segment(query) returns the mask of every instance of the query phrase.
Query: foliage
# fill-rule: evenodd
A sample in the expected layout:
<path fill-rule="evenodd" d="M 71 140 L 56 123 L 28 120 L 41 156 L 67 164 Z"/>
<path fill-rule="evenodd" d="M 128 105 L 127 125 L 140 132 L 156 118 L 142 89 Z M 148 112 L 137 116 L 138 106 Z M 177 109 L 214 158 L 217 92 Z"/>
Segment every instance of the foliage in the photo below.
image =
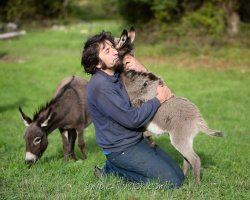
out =
<path fill-rule="evenodd" d="M 64 5 L 64 0 L 35 0 L 37 1 L 31 0 L 1 0 L 0 14 L 1 20 L 6 21 L 18 21 L 24 19 L 31 19 L 50 18 L 61 17 L 65 14 L 66 10 L 66 9 Z"/>
<path fill-rule="evenodd" d="M 151 1 L 147 0 L 130 0 L 124 1 L 114 0 L 118 5 L 118 9 L 121 16 L 129 23 L 135 24 L 136 23 L 144 23 L 149 21 L 153 17 L 153 13 L 151 9 L 150 10 L 151 5 Z"/>
<path fill-rule="evenodd" d="M 65 15 L 66 9 L 64 4 L 65 0 L 37 0 L 35 1 L 36 13 L 39 15 L 43 17 L 52 18 L 61 17 Z"/>
<path fill-rule="evenodd" d="M 107 19 L 121 17 L 130 25 L 143 26 L 145 31 L 151 26 L 160 35 L 164 32 L 165 27 L 169 27 L 179 25 L 176 30 L 183 33 L 194 32 L 201 35 L 209 34 L 218 37 L 225 32 L 232 33 L 237 33 L 240 27 L 239 16 L 242 22 L 250 22 L 250 4 L 248 0 L 201 0 L 197 1 L 189 0 L 128 0 L 124 1 L 116 0 L 96 0 L 94 1 L 88 0 L 6 0 L 0 0 L 0 21 L 19 21 L 25 19 L 32 20 L 55 19 L 53 18 L 66 21 L 78 19 L 82 20 Z"/>
<path fill-rule="evenodd" d="M 83 20 L 106 19 L 115 18 L 116 18 L 118 14 L 117 11 L 117 4 L 113 1 L 115 0 L 103 0 L 87 1 L 71 0 L 69 3 L 69 15 L 72 17 Z"/>
<path fill-rule="evenodd" d="M 243 22 L 247 22 L 250 23 L 250 1 L 248 0 L 240 0 L 240 4 L 239 13 L 241 17 L 241 19 Z"/>
<path fill-rule="evenodd" d="M 219 36 L 225 32 L 232 33 L 232 28 L 238 30 L 239 24 L 237 20 L 240 13 L 242 20 L 247 22 L 249 18 L 250 9 L 249 5 L 249 1 L 245 0 L 241 0 L 239 3 L 237 0 L 202 0 L 198 1 L 186 0 L 128 0 L 126 1 L 117 1 L 118 5 L 119 11 L 121 15 L 128 23 L 132 24 L 139 23 L 143 22 L 143 25 L 152 24 L 151 22 L 156 24 L 160 24 L 160 27 L 165 24 L 170 26 L 174 23 L 184 24 L 184 31 L 193 31 L 194 29 L 201 34 L 209 34 Z"/>
<path fill-rule="evenodd" d="M 130 23 L 136 23 L 147 22 L 150 20 L 155 19 L 160 22 L 167 22 L 177 18 L 179 11 L 179 9 L 177 5 L 179 0 L 130 0 L 124 1 L 112 0 L 118 4 L 119 13 L 120 13 L 122 17 Z"/>
<path fill-rule="evenodd" d="M 201 33 L 211 34 L 215 34 L 216 35 L 222 33 L 225 29 L 224 14 L 222 9 L 214 5 L 210 2 L 208 2 L 205 4 L 199 9 L 195 12 L 186 13 L 184 17 L 182 18 L 182 22 L 186 27 L 200 30 Z"/>
<path fill-rule="evenodd" d="M 14 21 L 24 18 L 26 18 L 30 16 L 35 13 L 34 1 L 32 0 L 2 0 L 4 1 L 0 1 L 1 2 L 0 11 L 0 17 L 3 19 L 0 19 L 5 21 L 12 20 L 16 20 Z"/>
<path fill-rule="evenodd" d="M 177 5 L 178 1 L 176 0 L 154 0 L 151 8 L 154 14 L 155 19 L 160 21 L 165 22 L 171 21 L 177 17 L 180 12 L 180 7 L 179 9 Z"/>

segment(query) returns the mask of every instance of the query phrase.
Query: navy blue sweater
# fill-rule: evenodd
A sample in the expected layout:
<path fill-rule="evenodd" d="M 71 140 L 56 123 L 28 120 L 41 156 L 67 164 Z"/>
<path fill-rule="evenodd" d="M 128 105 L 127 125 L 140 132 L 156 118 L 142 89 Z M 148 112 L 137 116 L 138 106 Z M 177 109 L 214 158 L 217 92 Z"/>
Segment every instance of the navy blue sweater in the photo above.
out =
<path fill-rule="evenodd" d="M 130 101 L 127 93 L 120 79 L 118 74 L 111 76 L 100 70 L 98 70 L 91 78 L 88 84 L 87 89 L 87 102 L 90 113 L 94 124 L 96 135 L 96 141 L 99 146 L 103 149 L 105 153 L 118 152 L 122 151 L 131 146 L 137 143 L 141 140 L 143 136 L 140 128 L 148 122 L 149 122 L 159 107 L 160 103 L 158 99 L 154 98 L 150 100 L 145 103 L 140 107 L 131 107 Z"/>

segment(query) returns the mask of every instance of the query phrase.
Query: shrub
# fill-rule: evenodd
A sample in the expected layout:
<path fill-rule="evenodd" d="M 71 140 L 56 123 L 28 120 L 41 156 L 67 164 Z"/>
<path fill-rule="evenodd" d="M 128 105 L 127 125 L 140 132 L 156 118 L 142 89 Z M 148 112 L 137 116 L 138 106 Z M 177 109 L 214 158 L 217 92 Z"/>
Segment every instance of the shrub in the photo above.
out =
<path fill-rule="evenodd" d="M 215 6 L 210 2 L 207 2 L 199 9 L 195 12 L 186 13 L 184 17 L 182 19 L 182 23 L 184 26 L 193 28 L 200 31 L 201 33 L 218 34 L 222 33 L 225 29 L 225 23 L 223 10 L 219 7 Z"/>
<path fill-rule="evenodd" d="M 129 23 L 134 23 L 132 24 L 138 23 L 142 23 L 147 22 L 151 19 L 153 18 L 153 13 L 151 9 L 152 4 L 151 1 L 147 0 L 130 0 L 122 1 L 116 0 L 116 1 L 118 5 L 118 9 L 121 16 Z"/>
<path fill-rule="evenodd" d="M 155 19 L 162 22 L 166 22 L 171 21 L 176 18 L 179 17 L 180 13 L 180 9 L 177 4 L 178 4 L 178 0 L 154 0 L 152 6 L 151 5 L 151 10 L 153 11 Z"/>
<path fill-rule="evenodd" d="M 240 4 L 239 13 L 242 21 L 250 23 L 250 1 L 248 0 L 240 0 Z"/>
<path fill-rule="evenodd" d="M 153 19 L 154 19 L 159 22 L 165 22 L 170 21 L 174 19 L 179 16 L 180 11 L 179 10 L 178 4 L 179 0 L 127 0 L 125 1 L 113 0 L 113 2 L 118 4 L 118 8 L 121 15 L 127 22 L 132 23 L 142 23 L 147 22 Z"/>
<path fill-rule="evenodd" d="M 35 0 L 37 1 L 31 0 L 1 0 L 0 3 L 0 13 L 1 21 L 18 21 L 24 19 L 49 18 L 62 17 L 65 13 L 65 11 L 64 0 Z"/>

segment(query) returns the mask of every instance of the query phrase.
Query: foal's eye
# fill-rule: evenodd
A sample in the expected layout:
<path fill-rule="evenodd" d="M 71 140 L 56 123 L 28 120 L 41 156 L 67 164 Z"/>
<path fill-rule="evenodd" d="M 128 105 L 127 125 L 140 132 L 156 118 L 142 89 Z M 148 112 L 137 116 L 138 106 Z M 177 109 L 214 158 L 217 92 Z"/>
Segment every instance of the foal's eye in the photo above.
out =
<path fill-rule="evenodd" d="M 40 143 L 41 141 L 41 137 L 37 137 L 33 140 L 33 144 L 36 145 Z"/>

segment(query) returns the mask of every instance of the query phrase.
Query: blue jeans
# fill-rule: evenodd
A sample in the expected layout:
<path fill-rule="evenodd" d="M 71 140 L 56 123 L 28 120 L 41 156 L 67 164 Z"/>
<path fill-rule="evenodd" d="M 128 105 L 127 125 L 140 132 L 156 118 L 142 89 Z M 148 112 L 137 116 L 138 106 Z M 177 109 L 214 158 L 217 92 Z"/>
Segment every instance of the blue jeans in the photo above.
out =
<path fill-rule="evenodd" d="M 141 183 L 146 183 L 153 180 L 158 180 L 162 183 L 169 183 L 173 187 L 179 187 L 183 183 L 184 175 L 182 171 L 179 167 L 161 148 L 157 146 L 153 148 L 149 146 L 147 141 L 144 139 L 140 141 L 140 142 L 124 151 L 119 153 L 115 152 L 110 154 L 106 156 L 107 158 L 106 162 L 103 168 L 104 173 L 108 174 L 111 173 L 119 176 L 129 181 Z"/>

